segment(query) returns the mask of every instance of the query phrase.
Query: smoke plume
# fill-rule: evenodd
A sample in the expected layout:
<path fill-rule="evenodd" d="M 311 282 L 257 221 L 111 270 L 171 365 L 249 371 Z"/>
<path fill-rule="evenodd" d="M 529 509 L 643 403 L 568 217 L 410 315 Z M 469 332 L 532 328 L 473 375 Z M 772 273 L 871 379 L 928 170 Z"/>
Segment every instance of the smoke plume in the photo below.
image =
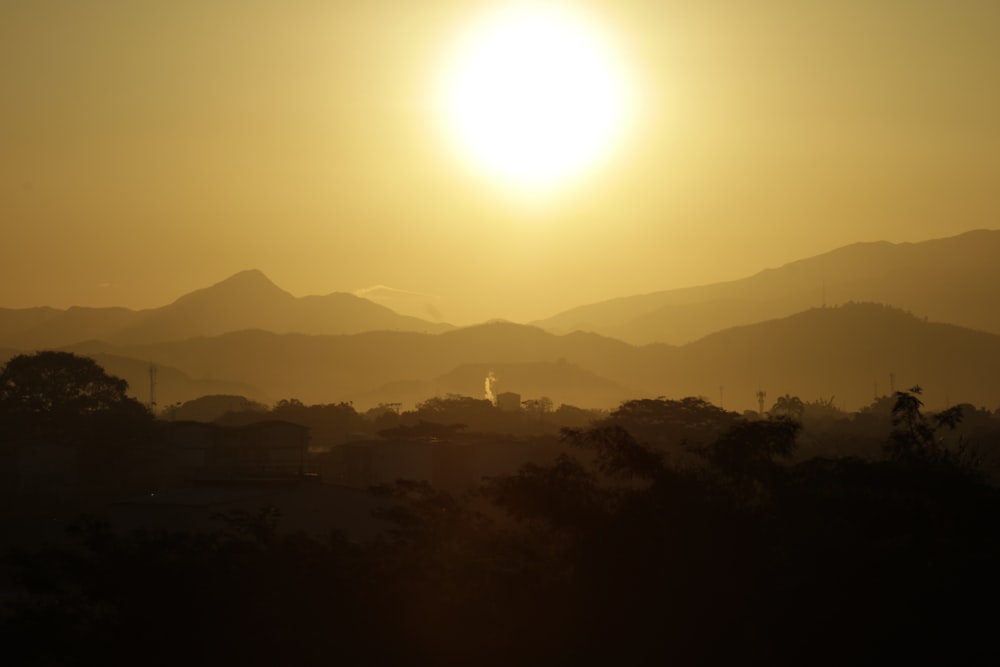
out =
<path fill-rule="evenodd" d="M 485 390 L 485 398 L 491 402 L 495 406 L 497 402 L 494 388 L 497 381 L 493 371 L 490 371 L 486 377 L 484 382 Z"/>

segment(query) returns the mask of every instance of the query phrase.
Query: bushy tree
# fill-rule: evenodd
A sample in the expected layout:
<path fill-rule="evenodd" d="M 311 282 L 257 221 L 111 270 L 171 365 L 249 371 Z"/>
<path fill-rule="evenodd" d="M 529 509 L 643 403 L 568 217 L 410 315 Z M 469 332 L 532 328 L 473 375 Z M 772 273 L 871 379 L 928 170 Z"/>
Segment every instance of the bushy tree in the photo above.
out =
<path fill-rule="evenodd" d="M 949 451 L 939 433 L 942 428 L 954 429 L 962 420 L 962 406 L 955 406 L 941 412 L 925 416 L 921 410 L 924 404 L 920 398 L 922 391 L 921 386 L 914 386 L 908 391 L 899 391 L 895 393 L 895 400 L 892 410 L 892 420 L 893 428 L 885 447 L 886 453 L 895 460 L 913 462 L 949 462 L 957 463 L 960 451 Z"/>
<path fill-rule="evenodd" d="M 44 351 L 33 354 L 22 354 L 10 359 L 0 372 L 0 414 L 61 420 L 90 415 L 114 415 L 124 417 L 144 414 L 147 410 L 138 401 L 127 395 L 128 384 L 125 380 L 109 374 L 93 359 L 62 351 Z"/>

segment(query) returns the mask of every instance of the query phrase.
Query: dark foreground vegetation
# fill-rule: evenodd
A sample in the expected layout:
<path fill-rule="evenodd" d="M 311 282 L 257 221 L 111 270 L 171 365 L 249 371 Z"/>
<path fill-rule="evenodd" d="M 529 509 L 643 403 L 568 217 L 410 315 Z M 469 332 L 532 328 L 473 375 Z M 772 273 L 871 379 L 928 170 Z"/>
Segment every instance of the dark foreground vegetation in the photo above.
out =
<path fill-rule="evenodd" d="M 801 404 L 787 398 L 764 419 L 739 418 L 697 399 L 633 401 L 587 426 L 563 430 L 567 452 L 545 464 L 531 464 L 462 493 L 449 493 L 420 482 L 401 481 L 379 491 L 393 500 L 377 511 L 388 527 L 377 541 L 352 542 L 334 531 L 324 538 L 285 532 L 275 508 L 219 516 L 217 532 L 117 532 L 93 518 L 76 521 L 69 542 L 8 550 L 0 631 L 3 653 L 19 665 L 233 665 L 386 664 L 475 665 L 676 664 L 993 664 L 1000 583 L 1000 497 L 975 457 L 999 443 L 981 439 L 977 448 L 952 436 L 963 409 L 925 413 L 916 388 L 891 396 L 879 450 L 850 453 L 849 427 L 843 425 L 835 442 L 803 434 Z M 43 427 L 47 408 L 12 408 L 10 385 L 0 387 L 5 433 Z M 130 426 L 108 431 L 116 448 L 127 448 L 141 420 L 130 408 L 120 413 Z M 78 428 L 100 428 L 83 413 L 107 415 L 107 405 L 75 410 Z M 113 392 L 108 405 L 125 405 Z"/>

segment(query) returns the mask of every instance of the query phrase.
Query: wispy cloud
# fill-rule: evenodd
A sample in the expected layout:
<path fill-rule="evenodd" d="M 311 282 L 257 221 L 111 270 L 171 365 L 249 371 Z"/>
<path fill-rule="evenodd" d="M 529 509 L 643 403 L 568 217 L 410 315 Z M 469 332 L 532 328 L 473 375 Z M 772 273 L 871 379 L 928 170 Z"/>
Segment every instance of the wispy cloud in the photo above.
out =
<path fill-rule="evenodd" d="M 354 290 L 353 294 L 360 297 L 376 300 L 381 299 L 388 299 L 400 297 L 415 299 L 420 299 L 441 300 L 440 296 L 411 291 L 399 289 L 384 285 L 380 284 Z"/>
<path fill-rule="evenodd" d="M 444 321 L 444 316 L 438 306 L 442 300 L 441 296 L 405 290 L 380 284 L 354 290 L 353 295 L 368 299 L 387 307 L 401 314 L 411 315 L 438 322 Z"/>

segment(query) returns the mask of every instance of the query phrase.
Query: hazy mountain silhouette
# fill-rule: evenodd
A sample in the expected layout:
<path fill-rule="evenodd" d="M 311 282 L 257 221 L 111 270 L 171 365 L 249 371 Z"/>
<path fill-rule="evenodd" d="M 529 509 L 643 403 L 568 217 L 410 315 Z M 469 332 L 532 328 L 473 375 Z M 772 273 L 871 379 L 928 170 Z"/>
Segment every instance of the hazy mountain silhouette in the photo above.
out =
<path fill-rule="evenodd" d="M 759 387 L 775 397 L 789 392 L 806 400 L 837 395 L 839 407 L 856 408 L 871 401 L 875 392 L 889 393 L 891 373 L 896 389 L 922 383 L 930 406 L 966 400 L 993 408 L 1000 403 L 1000 337 L 986 331 L 1000 331 L 1000 231 L 980 231 L 918 244 L 861 243 L 762 272 L 744 280 L 625 298 L 578 308 L 543 322 L 550 330 L 498 321 L 460 329 L 403 316 L 363 298 L 340 293 L 297 298 L 276 286 L 259 271 L 245 271 L 159 308 L 136 312 L 125 308 L 0 309 L 0 350 L 55 348 L 108 356 L 111 371 L 128 379 L 137 398 L 148 400 L 148 362 L 161 367 L 158 389 L 160 406 L 210 393 L 243 395 L 262 401 L 294 397 L 311 404 L 355 400 L 362 409 L 370 402 L 413 402 L 446 392 L 480 397 L 486 370 L 497 371 L 502 390 L 588 407 L 613 407 L 622 397 L 702 395 L 726 407 L 749 408 Z M 910 311 L 863 303 L 819 309 L 825 293 L 828 304 L 850 299 L 903 305 Z M 693 340 L 683 345 L 625 343 L 615 337 L 631 340 Z M 599 333 L 551 333 L 587 327 Z"/>
<path fill-rule="evenodd" d="M 42 307 L 20 309 L 0 308 L 0 341 L 4 341 L 37 327 L 57 316 L 62 312 L 54 308 Z"/>
<path fill-rule="evenodd" d="M 262 329 L 280 333 L 341 334 L 378 330 L 437 332 L 448 330 L 450 326 L 398 314 L 387 308 L 351 294 L 341 293 L 297 298 L 276 286 L 261 271 L 252 270 L 239 273 L 219 283 L 190 293 L 163 307 L 139 311 L 122 308 L 71 308 L 65 311 L 43 308 L 16 310 L 0 309 L 0 343 L 23 349 L 59 347 L 89 340 L 101 340 L 121 344 L 159 342 L 203 336 L 214 336 L 247 329 Z"/>
<path fill-rule="evenodd" d="M 953 237 L 917 243 L 894 244 L 883 242 L 852 244 L 824 254 L 763 271 L 741 280 L 633 296 L 581 306 L 534 323 L 557 334 L 578 330 L 595 332 L 637 344 L 656 342 L 683 344 L 724 328 L 786 316 L 812 307 L 858 301 L 887 303 L 929 318 L 1000 334 L 1000 240 L 1000 230 L 977 230 Z"/>
<path fill-rule="evenodd" d="M 430 381 L 467 364 L 520 364 L 554 362 L 565 359 L 601 376 L 595 367 L 613 369 L 616 374 L 639 363 L 633 347 L 615 340 L 587 334 L 554 336 L 534 327 L 496 322 L 434 335 L 384 331 L 338 336 L 314 336 L 298 334 L 276 334 L 259 330 L 235 332 L 219 336 L 169 342 L 115 346 L 94 342 L 70 346 L 70 350 L 86 354 L 110 352 L 177 368 L 192 376 L 245 382 L 276 398 L 294 398 L 313 403 L 352 400 L 377 391 L 389 383 L 404 381 Z M 454 392 L 477 396 L 483 393 L 483 377 L 471 379 L 468 387 L 454 386 Z M 505 383 L 504 390 L 526 393 Z"/>
<path fill-rule="evenodd" d="M 420 390 L 481 396 L 483 378 L 465 368 L 496 370 L 502 390 L 520 393 L 524 399 L 547 395 L 556 403 L 579 401 L 582 407 L 602 407 L 601 402 L 615 399 L 613 388 L 621 387 L 632 397 L 701 395 L 730 409 L 751 408 L 758 387 L 768 392 L 770 400 L 787 392 L 807 400 L 836 395 L 837 405 L 853 409 L 870 403 L 876 390 L 889 394 L 891 373 L 897 389 L 923 384 L 929 406 L 964 401 L 994 407 L 1000 404 L 1000 336 L 947 324 L 931 323 L 900 310 L 873 304 L 851 304 L 840 307 L 810 309 L 787 318 L 726 329 L 679 348 L 661 344 L 638 347 L 592 334 L 552 335 L 534 327 L 503 323 L 480 325 L 436 335 L 404 332 L 376 332 L 339 336 L 312 336 L 251 331 L 167 343 L 121 346 L 85 344 L 72 348 L 78 352 L 100 351 L 174 367 L 190 376 L 245 383 L 275 398 L 298 398 L 308 403 L 352 401 L 362 410 L 371 402 L 407 400 Z M 586 373 L 594 398 L 585 402 L 582 389 L 559 388 L 560 362 Z M 537 377 L 503 378 L 498 367 L 536 364 Z M 391 396 L 393 382 L 400 394 Z"/>
<path fill-rule="evenodd" d="M 887 303 L 936 320 L 1000 334 L 1000 245 L 1000 230 L 979 230 L 948 238 L 912 244 L 860 243 L 762 272 L 741 280 L 628 297 L 582 306 L 535 323 L 553 334 L 588 331 L 640 345 L 653 342 L 686 343 L 725 328 L 783 317 L 815 306 L 860 301 Z M 89 340 L 100 340 L 122 345 L 161 342 L 256 329 L 280 333 L 335 335 L 380 331 L 444 332 L 454 327 L 399 314 L 369 300 L 343 293 L 297 298 L 273 284 L 260 270 L 243 271 L 215 285 L 186 294 L 167 306 L 139 311 L 124 308 L 0 309 L 0 345 L 26 350 L 60 347 Z"/>
<path fill-rule="evenodd" d="M 343 293 L 297 298 L 278 287 L 259 271 L 252 270 L 239 273 L 215 285 L 185 295 L 169 305 L 147 313 L 143 319 L 132 326 L 119 332 L 115 339 L 142 342 L 158 342 L 202 336 L 211 336 L 248 329 L 259 329 L 280 333 L 341 334 L 380 330 L 397 330 L 435 332 L 446 330 L 449 326 L 424 321 L 414 317 L 399 315 L 385 307 L 354 295 Z"/>
<path fill-rule="evenodd" d="M 19 328 L 1 339 L 6 343 L 23 348 L 32 348 L 39 349 L 57 347 L 75 342 L 89 340 L 103 340 L 111 338 L 116 331 L 133 323 L 141 314 L 136 311 L 124 308 L 92 308 L 75 306 L 65 310 L 45 309 L 45 317 L 37 318 L 37 323 L 29 327 Z M 7 311 L 11 314 L 7 320 L 8 325 L 26 319 L 20 315 L 21 311 Z"/>
<path fill-rule="evenodd" d="M 828 308 L 817 308 L 777 320 L 720 331 L 681 348 L 671 372 L 693 392 L 713 398 L 721 385 L 727 397 L 750 396 L 760 387 L 768 392 L 767 407 L 781 394 L 797 395 L 806 400 L 837 395 L 836 406 L 853 410 L 870 403 L 876 393 L 882 395 L 918 384 L 924 386 L 927 404 L 938 408 L 959 402 L 969 402 L 995 409 L 1000 403 L 1000 388 L 994 379 L 1000 374 L 1000 339 L 998 335 L 940 323 L 930 322 L 900 310 L 876 304 L 864 303 Z"/>
<path fill-rule="evenodd" d="M 156 400 L 160 409 L 204 395 L 241 395 L 258 402 L 269 403 L 275 399 L 259 389 L 245 382 L 206 378 L 195 378 L 173 367 L 156 364 Z M 93 358 L 110 373 L 128 381 L 131 394 L 144 403 L 149 402 L 149 372 L 150 362 L 111 354 L 93 354 Z"/>

